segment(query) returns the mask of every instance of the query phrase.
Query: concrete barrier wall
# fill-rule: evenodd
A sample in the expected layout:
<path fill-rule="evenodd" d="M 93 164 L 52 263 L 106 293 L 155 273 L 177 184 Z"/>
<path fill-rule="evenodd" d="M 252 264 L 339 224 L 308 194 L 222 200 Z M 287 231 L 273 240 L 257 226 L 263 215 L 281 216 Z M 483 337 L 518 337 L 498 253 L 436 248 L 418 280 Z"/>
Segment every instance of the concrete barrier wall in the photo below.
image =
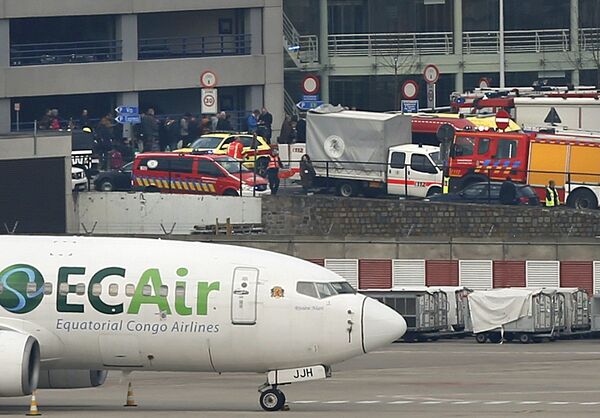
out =
<path fill-rule="evenodd" d="M 600 210 L 586 211 L 564 208 L 548 209 L 544 207 L 521 207 L 513 206 L 462 204 L 405 200 L 372 199 L 354 198 L 350 199 L 318 195 L 312 196 L 269 196 L 263 198 L 263 225 L 267 234 L 295 236 L 303 235 L 341 237 L 345 236 L 398 238 L 403 237 L 440 237 L 558 239 L 568 237 L 593 238 L 600 235 Z"/>
<path fill-rule="evenodd" d="M 89 233 L 95 225 L 94 234 L 161 235 L 167 233 L 187 235 L 196 226 L 214 225 L 216 218 L 223 224 L 229 217 L 234 224 L 261 224 L 261 198 L 245 197 L 225 197 L 194 195 L 169 195 L 157 193 L 118 193 L 114 192 L 100 193 L 80 193 L 76 202 L 76 210 L 79 220 L 79 233 Z"/>

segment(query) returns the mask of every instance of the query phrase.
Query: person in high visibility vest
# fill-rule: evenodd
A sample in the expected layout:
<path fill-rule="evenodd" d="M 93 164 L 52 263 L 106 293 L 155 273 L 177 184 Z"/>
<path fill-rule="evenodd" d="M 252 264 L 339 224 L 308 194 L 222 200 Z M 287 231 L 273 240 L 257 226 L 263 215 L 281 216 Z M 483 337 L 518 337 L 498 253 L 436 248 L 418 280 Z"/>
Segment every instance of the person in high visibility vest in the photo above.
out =
<path fill-rule="evenodd" d="M 269 158 L 269 162 L 267 168 L 267 176 L 269 183 L 270 190 L 272 195 L 276 195 L 278 191 L 280 182 L 279 175 L 279 169 L 284 167 L 283 166 L 277 149 L 273 149 L 272 154 Z"/>
<path fill-rule="evenodd" d="M 560 201 L 558 193 L 555 188 L 555 182 L 554 180 L 550 180 L 548 185 L 546 188 L 546 198 L 545 203 L 546 207 L 557 207 L 560 205 Z"/>
<path fill-rule="evenodd" d="M 228 155 L 231 157 L 238 159 L 242 159 L 243 157 L 243 145 L 237 136 L 234 141 L 229 144 L 228 151 Z"/>

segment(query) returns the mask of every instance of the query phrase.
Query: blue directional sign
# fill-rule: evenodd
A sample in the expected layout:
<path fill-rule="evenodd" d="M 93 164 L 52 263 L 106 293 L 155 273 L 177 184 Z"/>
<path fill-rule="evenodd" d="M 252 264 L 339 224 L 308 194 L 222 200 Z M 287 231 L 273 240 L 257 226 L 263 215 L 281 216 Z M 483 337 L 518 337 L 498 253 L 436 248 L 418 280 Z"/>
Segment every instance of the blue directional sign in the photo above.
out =
<path fill-rule="evenodd" d="M 137 124 L 141 123 L 141 118 L 139 114 L 120 114 L 115 118 L 116 122 L 123 124 L 126 123 Z"/>
<path fill-rule="evenodd" d="M 317 101 L 319 100 L 319 96 L 317 95 L 303 95 L 302 97 L 302 101 Z"/>
<path fill-rule="evenodd" d="M 114 110 L 119 114 L 139 114 L 139 107 L 135 106 L 119 106 Z"/>
<path fill-rule="evenodd" d="M 301 101 L 296 104 L 297 108 L 305 111 L 313 109 L 325 103 L 322 101 Z"/>
<path fill-rule="evenodd" d="M 419 110 L 419 101 L 417 100 L 402 100 L 401 103 L 401 111 L 404 113 L 417 113 Z"/>

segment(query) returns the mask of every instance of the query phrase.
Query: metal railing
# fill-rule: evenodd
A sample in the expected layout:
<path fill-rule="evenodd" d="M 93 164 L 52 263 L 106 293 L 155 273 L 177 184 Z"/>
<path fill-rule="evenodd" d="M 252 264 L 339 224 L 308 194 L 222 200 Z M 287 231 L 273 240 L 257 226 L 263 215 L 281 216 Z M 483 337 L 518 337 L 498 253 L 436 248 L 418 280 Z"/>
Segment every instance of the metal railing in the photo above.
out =
<path fill-rule="evenodd" d="M 45 65 L 71 63 L 81 63 L 115 61 L 121 60 L 122 54 L 122 40 L 97 40 L 95 41 L 61 42 L 57 43 L 44 43 L 14 44 L 10 46 L 10 66 L 16 66 Z"/>
<path fill-rule="evenodd" d="M 319 60 L 318 37 L 315 35 L 300 35 L 288 16 L 284 12 L 283 17 L 283 31 L 284 45 L 288 53 L 297 64 L 308 63 L 317 63 Z"/>
<path fill-rule="evenodd" d="M 139 49 L 138 56 L 140 60 L 177 58 L 196 57 L 218 56 L 249 55 L 251 52 L 251 34 L 232 34 L 230 35 L 217 35 L 194 37 L 172 37 L 150 38 L 143 38 L 139 40 Z"/>
<path fill-rule="evenodd" d="M 450 32 L 424 32 L 422 33 L 375 33 L 353 34 L 339 34 L 329 35 L 328 39 L 329 53 L 332 56 L 363 56 L 386 55 L 422 55 L 453 54 L 453 34 Z"/>
<path fill-rule="evenodd" d="M 305 63 L 319 63 L 319 52 L 318 37 L 315 35 L 301 35 L 299 39 L 299 44 L 300 48 L 298 52 L 300 62 Z"/>
<path fill-rule="evenodd" d="M 600 52 L 600 28 L 582 28 L 579 30 L 580 42 L 580 49 L 583 50 Z"/>
<path fill-rule="evenodd" d="M 561 52 L 570 50 L 570 29 L 550 29 L 548 30 L 529 30 L 505 31 L 504 39 L 505 51 L 509 53 L 530 52 Z M 463 32 L 463 52 L 466 54 L 474 54 L 495 53 L 499 52 L 500 39 L 498 31 Z"/>
<path fill-rule="evenodd" d="M 291 115 L 298 114 L 298 110 L 294 101 L 289 93 L 284 88 L 284 108 L 285 112 L 287 115 Z"/>

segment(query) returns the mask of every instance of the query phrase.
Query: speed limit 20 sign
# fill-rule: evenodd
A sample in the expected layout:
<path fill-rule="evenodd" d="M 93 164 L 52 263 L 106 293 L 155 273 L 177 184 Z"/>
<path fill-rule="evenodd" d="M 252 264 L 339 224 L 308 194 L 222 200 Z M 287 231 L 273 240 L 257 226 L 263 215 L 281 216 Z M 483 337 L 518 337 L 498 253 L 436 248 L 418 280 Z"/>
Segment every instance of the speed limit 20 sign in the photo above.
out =
<path fill-rule="evenodd" d="M 216 114 L 218 109 L 217 102 L 217 89 L 204 88 L 201 95 L 202 109 L 202 114 Z"/>

